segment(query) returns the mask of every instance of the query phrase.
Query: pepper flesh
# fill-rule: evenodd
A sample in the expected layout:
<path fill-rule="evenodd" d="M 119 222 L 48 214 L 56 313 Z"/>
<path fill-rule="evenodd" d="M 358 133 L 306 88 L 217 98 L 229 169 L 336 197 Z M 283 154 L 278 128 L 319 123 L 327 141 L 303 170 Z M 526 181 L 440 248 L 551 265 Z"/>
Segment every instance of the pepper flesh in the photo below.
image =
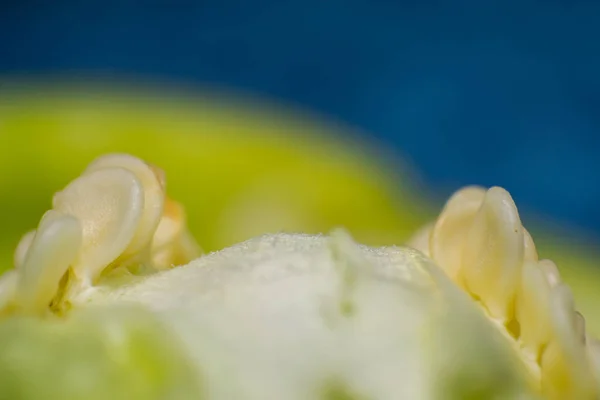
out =
<path fill-rule="evenodd" d="M 27 374 L 27 349 L 15 355 L 7 350 L 24 336 L 16 333 L 15 323 L 25 318 L 48 337 L 48 342 L 78 340 L 76 333 L 88 314 L 100 326 L 120 326 L 124 333 L 132 330 L 136 318 L 122 320 L 105 310 L 123 310 L 133 305 L 158 325 L 144 328 L 150 333 L 166 329 L 151 347 L 161 348 L 168 340 L 178 344 L 170 351 L 182 372 L 169 377 L 155 393 L 160 398 L 160 390 L 187 387 L 181 398 L 222 399 L 432 399 L 597 398 L 595 342 L 582 329 L 568 291 L 547 261 L 539 261 L 531 238 L 522 227 L 512 199 L 503 189 L 467 188 L 453 196 L 436 222 L 419 233 L 409 247 L 371 248 L 355 244 L 347 233 L 338 230 L 327 236 L 292 234 L 266 235 L 203 257 L 185 227 L 183 211 L 166 197 L 164 176 L 157 168 L 128 155 L 110 155 L 93 162 L 83 174 L 55 196 L 52 224 L 42 221 L 35 234 L 26 236 L 15 257 L 17 268 L 0 281 L 3 318 L 0 327 L 5 352 L 0 352 L 0 376 Z M 82 352 L 80 359 L 90 363 L 107 361 L 109 370 L 132 372 L 141 367 L 138 357 L 113 366 L 114 358 Z M 12 398 L 34 398 L 26 388 L 12 384 Z M 111 386 L 109 378 L 94 375 L 88 388 Z M 132 393 L 114 383 L 124 398 L 141 398 L 142 389 Z M 77 381 L 50 381 L 39 378 L 46 385 L 78 385 Z M 70 366 L 56 361 L 56 371 L 67 371 Z M 25 336 L 39 344 L 44 335 Z M 99 344 L 109 339 L 89 333 Z M 69 327 L 59 335 L 50 327 Z M 84 395 L 74 389 L 72 399 Z"/>

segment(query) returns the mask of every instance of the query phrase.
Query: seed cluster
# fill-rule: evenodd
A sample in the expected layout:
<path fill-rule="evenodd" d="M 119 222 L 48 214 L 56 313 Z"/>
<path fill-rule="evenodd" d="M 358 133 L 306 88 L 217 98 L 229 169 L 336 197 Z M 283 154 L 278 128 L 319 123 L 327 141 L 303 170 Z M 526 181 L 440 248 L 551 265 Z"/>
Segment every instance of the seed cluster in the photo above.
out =
<path fill-rule="evenodd" d="M 82 174 L 54 196 L 51 209 L 44 214 L 36 230 L 26 234 L 17 247 L 14 258 L 15 268 L 1 277 L 0 284 L 0 311 L 33 314 L 42 314 L 49 311 L 60 312 L 69 307 L 69 300 L 92 291 L 101 276 L 117 269 L 123 272 L 134 268 L 138 270 L 142 269 L 159 270 L 186 263 L 200 255 L 200 251 L 185 224 L 185 214 L 181 205 L 166 196 L 166 183 L 164 173 L 159 169 L 135 157 L 124 154 L 110 154 L 101 157 L 92 162 Z"/>
<path fill-rule="evenodd" d="M 585 332 L 585 319 L 575 309 L 572 293 L 561 280 L 557 267 L 552 261 L 540 259 L 532 237 L 522 225 L 517 209 L 509 193 L 500 188 L 466 187 L 452 196 L 437 219 L 417 233 L 408 245 L 421 251 L 452 288 L 466 298 L 467 306 L 477 303 L 492 322 L 515 348 L 536 382 L 538 391 L 550 399 L 597 399 L 600 379 L 600 344 Z M 16 248 L 14 260 L 15 268 L 0 277 L 0 314 L 63 314 L 74 304 L 81 304 L 92 298 L 102 279 L 115 273 L 136 275 L 164 270 L 187 263 L 199 257 L 200 251 L 185 224 L 185 213 L 181 205 L 167 197 L 165 176 L 161 170 L 135 157 L 123 154 L 110 154 L 94 160 L 82 174 L 54 196 L 51 209 L 44 214 L 36 230 L 26 234 Z M 336 309 L 349 321 L 355 320 L 356 304 L 365 304 L 383 293 L 382 279 L 362 277 L 370 270 L 363 253 L 379 254 L 377 250 L 366 250 L 354 245 L 344 234 L 335 233 L 328 245 L 331 249 L 318 260 L 318 246 L 311 250 L 319 263 L 333 263 L 340 278 Z M 165 295 L 182 304 L 192 304 L 192 295 L 200 289 L 189 266 L 164 274 L 154 274 L 156 282 L 149 278 L 147 287 L 129 288 L 124 295 L 115 289 L 113 298 L 136 296 L 150 301 L 155 294 L 166 308 Z M 285 266 L 291 271 L 299 264 L 310 264 L 310 268 L 315 268 L 307 252 L 283 251 L 281 242 L 264 248 L 253 257 L 260 257 L 261 285 L 270 276 L 277 276 Z M 213 284 L 225 282 L 230 286 L 221 290 L 220 298 L 235 299 L 234 295 L 224 296 L 225 291 L 234 292 L 233 276 L 239 277 L 243 269 L 232 268 L 232 272 L 203 268 L 202 279 L 221 273 L 229 278 L 213 277 Z M 424 259 L 423 255 L 412 249 L 405 249 L 401 262 L 386 261 L 385 265 L 399 274 L 401 268 L 414 272 L 417 262 L 408 260 L 416 254 Z M 227 262 L 239 268 L 252 260 L 251 245 L 241 245 L 242 250 L 229 250 L 245 260 Z M 280 258 L 287 253 L 286 265 L 279 265 L 264 259 L 270 250 Z M 167 290 L 169 279 L 178 282 L 179 293 Z M 301 243 L 300 237 L 286 237 L 293 244 Z M 263 246 L 270 243 L 266 239 L 258 242 Z M 268 304 L 277 303 L 277 298 L 269 299 Z M 310 286 L 306 290 L 311 293 L 317 288 Z M 280 296 L 284 289 L 273 289 Z M 243 290 L 258 290 L 253 285 Z M 472 301 L 455 287 L 470 295 Z M 183 290 L 189 280 L 190 290 Z"/>
<path fill-rule="evenodd" d="M 594 399 L 597 394 L 597 376 L 599 371 L 596 366 L 600 357 L 597 341 L 586 334 L 584 317 L 576 311 L 571 290 L 561 281 L 557 266 L 550 260 L 540 260 L 532 237 L 521 223 L 517 209 L 509 193 L 501 188 L 466 187 L 453 195 L 448 201 L 436 221 L 419 231 L 409 244 L 423 252 L 443 268 L 447 275 L 483 306 L 490 318 L 515 341 L 539 383 L 541 391 L 550 398 L 563 399 Z"/>

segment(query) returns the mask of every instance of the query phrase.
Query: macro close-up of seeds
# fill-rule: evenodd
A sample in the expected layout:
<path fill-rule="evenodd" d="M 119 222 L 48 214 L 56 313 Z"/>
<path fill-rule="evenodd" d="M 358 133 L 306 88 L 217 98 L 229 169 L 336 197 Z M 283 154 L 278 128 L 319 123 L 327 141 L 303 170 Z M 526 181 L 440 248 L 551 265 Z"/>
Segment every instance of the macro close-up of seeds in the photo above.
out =
<path fill-rule="evenodd" d="M 600 345 L 586 330 L 585 318 L 578 310 L 569 287 L 561 280 L 560 267 L 537 252 L 535 240 L 523 226 L 511 195 L 502 188 L 465 187 L 451 196 L 436 219 L 416 232 L 409 242 L 380 247 L 358 244 L 342 226 L 324 235 L 274 231 L 213 252 L 205 252 L 187 227 L 185 206 L 167 195 L 169 172 L 129 154 L 113 153 L 92 160 L 85 170 L 54 195 L 50 209 L 42 215 L 36 229 L 24 234 L 14 253 L 14 266 L 0 277 L 0 399 L 282 399 L 355 400 L 434 399 L 597 399 L 600 393 Z"/>

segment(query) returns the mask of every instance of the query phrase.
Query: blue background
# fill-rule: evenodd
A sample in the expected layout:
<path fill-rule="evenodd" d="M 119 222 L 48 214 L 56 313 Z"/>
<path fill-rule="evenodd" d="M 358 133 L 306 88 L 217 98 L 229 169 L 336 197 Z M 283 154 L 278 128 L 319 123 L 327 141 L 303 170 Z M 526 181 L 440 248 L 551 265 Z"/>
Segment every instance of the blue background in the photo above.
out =
<path fill-rule="evenodd" d="M 405 154 L 418 166 L 426 182 L 446 194 L 464 184 L 501 185 L 510 190 L 520 205 L 600 233 L 600 60 L 600 1 L 557 0 L 451 1 L 415 0 L 268 0 L 158 1 L 141 3 L 127 0 L 115 2 L 38 2 L 21 0 L 0 5 L 0 74 L 97 72 L 105 74 L 129 74 L 184 83 L 223 85 L 300 105 L 356 125 Z"/>

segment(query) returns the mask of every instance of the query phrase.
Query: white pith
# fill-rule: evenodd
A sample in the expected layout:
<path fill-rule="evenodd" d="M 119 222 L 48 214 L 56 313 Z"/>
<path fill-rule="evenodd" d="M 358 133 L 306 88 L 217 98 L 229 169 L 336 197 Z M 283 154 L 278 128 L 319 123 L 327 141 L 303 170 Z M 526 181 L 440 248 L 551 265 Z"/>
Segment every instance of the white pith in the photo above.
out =
<path fill-rule="evenodd" d="M 551 399 L 594 399 L 598 397 L 599 345 L 586 335 L 583 317 L 575 311 L 571 292 L 561 281 L 556 266 L 549 260 L 539 260 L 532 237 L 522 226 L 514 202 L 504 189 L 469 187 L 457 192 L 448 202 L 437 221 L 416 234 L 410 244 L 428 257 L 406 248 L 373 249 L 353 244 L 343 233 L 329 237 L 298 235 L 275 235 L 258 238 L 197 260 L 199 249 L 186 229 L 183 208 L 165 196 L 164 173 L 132 156 L 118 154 L 101 157 L 54 198 L 53 209 L 46 214 L 35 232 L 25 235 L 15 253 L 15 269 L 0 278 L 0 309 L 6 314 L 23 313 L 43 316 L 48 313 L 65 314 L 70 307 L 83 307 L 88 303 L 138 302 L 150 308 L 167 321 L 194 352 L 200 366 L 207 363 L 230 369 L 239 381 L 237 386 L 216 385 L 211 398 L 225 399 L 243 392 L 248 399 L 272 398 L 301 399 L 314 397 L 312 381 L 328 375 L 352 384 L 357 391 L 378 399 L 409 398 L 432 399 L 427 374 L 431 367 L 422 344 L 394 346 L 395 341 L 414 342 L 437 308 L 438 297 L 448 295 L 432 275 L 433 262 L 459 287 L 474 300 L 524 361 L 536 391 Z M 108 273 L 141 265 L 156 272 L 131 284 L 115 287 L 103 283 Z M 357 318 L 345 319 L 339 307 L 349 297 L 367 311 Z M 252 344 L 248 359 L 258 365 L 236 365 L 241 361 L 230 349 L 242 340 Z M 303 346 L 305 360 L 284 358 L 286 347 Z M 201 325 L 210 350 L 198 348 L 194 334 Z M 266 384 L 268 378 L 286 370 L 280 387 Z M 283 318 L 296 327 L 275 329 L 284 312 L 294 317 Z M 389 363 L 376 372 L 362 369 L 363 364 L 375 365 L 383 360 Z M 246 321 L 247 332 L 235 332 L 240 321 Z M 402 371 L 402 385 L 388 371 Z M 171 313 L 187 313 L 188 318 L 170 318 Z M 348 290 L 347 278 L 354 282 Z M 216 367 L 203 372 L 210 375 Z"/>

